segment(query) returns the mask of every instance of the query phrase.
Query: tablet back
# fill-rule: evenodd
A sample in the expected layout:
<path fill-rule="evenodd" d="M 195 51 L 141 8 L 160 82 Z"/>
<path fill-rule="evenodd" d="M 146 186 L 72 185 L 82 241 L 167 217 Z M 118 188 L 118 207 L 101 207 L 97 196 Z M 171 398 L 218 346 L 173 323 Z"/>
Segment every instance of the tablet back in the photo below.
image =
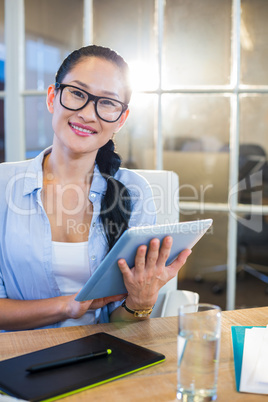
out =
<path fill-rule="evenodd" d="M 191 249 L 201 238 L 212 224 L 212 219 L 210 219 L 196 221 L 186 222 L 164 225 L 159 225 L 139 227 L 134 227 L 126 230 L 81 290 L 75 300 L 82 301 L 116 295 L 123 294 L 127 292 L 121 272 L 118 267 L 117 261 L 121 258 L 124 258 L 131 269 L 134 265 L 134 262 L 137 249 L 141 244 L 149 245 L 150 240 L 157 237 L 161 241 L 170 234 L 173 238 L 173 245 L 166 265 L 171 264 L 181 251 L 187 248 Z"/>

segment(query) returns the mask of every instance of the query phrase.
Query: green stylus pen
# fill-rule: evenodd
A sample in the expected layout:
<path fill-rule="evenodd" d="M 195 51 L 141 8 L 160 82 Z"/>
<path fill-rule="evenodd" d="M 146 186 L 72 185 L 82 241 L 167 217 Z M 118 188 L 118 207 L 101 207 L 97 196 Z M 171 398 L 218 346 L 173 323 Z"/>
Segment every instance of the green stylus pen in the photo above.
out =
<path fill-rule="evenodd" d="M 69 358 L 53 361 L 51 361 L 31 366 L 26 369 L 27 372 L 33 373 L 45 370 L 50 369 L 56 368 L 72 364 L 89 360 L 102 357 L 106 357 L 112 353 L 112 349 L 107 349 L 107 350 L 76 356 Z"/>

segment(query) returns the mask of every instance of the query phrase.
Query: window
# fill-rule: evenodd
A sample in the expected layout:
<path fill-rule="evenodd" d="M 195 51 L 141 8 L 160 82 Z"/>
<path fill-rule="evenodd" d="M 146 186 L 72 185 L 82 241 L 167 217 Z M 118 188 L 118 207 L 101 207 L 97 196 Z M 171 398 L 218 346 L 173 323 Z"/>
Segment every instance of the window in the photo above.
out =
<path fill-rule="evenodd" d="M 79 0 L 75 2 L 75 8 L 73 0 L 37 0 L 24 0 L 25 14 L 25 99 L 24 104 L 25 126 L 26 156 L 28 158 L 35 156 L 43 149 L 51 145 L 53 137 L 53 133 L 51 125 L 51 115 L 47 112 L 46 103 L 46 93 L 47 87 L 55 82 L 55 74 L 59 67 L 64 57 L 75 48 L 81 47 L 83 42 L 83 1 Z"/>

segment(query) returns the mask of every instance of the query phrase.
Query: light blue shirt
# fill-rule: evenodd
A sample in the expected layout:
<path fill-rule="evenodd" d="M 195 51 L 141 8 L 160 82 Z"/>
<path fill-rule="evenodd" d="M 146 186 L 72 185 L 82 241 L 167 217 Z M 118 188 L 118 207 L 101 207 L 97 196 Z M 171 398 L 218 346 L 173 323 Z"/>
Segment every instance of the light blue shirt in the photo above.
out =
<path fill-rule="evenodd" d="M 42 163 L 45 155 L 50 152 L 52 148 L 47 148 L 34 159 L 21 162 L 0 164 L 0 262 L 0 298 L 6 298 L 20 300 L 30 300 L 56 297 L 61 295 L 52 269 L 52 241 L 50 223 L 41 200 L 41 194 L 43 183 Z M 130 190 L 132 205 L 132 212 L 129 227 L 151 224 L 155 224 L 156 216 L 152 192 L 150 186 L 144 178 L 130 170 L 120 168 L 114 177 L 121 182 Z M 101 199 L 106 190 L 107 185 L 106 181 L 101 175 L 96 164 L 89 195 L 89 199 L 93 205 L 93 215 L 89 232 L 88 243 L 88 251 L 91 274 L 96 270 L 108 251 L 108 245 L 100 219 Z M 109 314 L 121 304 L 116 302 L 95 311 L 94 323 L 109 321 Z M 62 323 L 58 323 L 48 327 L 58 327 Z"/>

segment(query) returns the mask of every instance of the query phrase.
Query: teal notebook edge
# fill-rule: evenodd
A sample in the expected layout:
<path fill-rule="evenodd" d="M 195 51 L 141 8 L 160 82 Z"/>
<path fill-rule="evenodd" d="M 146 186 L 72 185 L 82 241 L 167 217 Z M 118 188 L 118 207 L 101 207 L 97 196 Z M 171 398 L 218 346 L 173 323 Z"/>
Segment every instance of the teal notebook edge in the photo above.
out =
<path fill-rule="evenodd" d="M 232 326 L 231 328 L 232 340 L 233 349 L 234 363 L 235 372 L 236 388 L 239 393 L 241 374 L 243 355 L 244 344 L 245 332 L 246 329 L 250 329 L 255 327 L 258 328 L 263 328 L 260 326 Z"/>

